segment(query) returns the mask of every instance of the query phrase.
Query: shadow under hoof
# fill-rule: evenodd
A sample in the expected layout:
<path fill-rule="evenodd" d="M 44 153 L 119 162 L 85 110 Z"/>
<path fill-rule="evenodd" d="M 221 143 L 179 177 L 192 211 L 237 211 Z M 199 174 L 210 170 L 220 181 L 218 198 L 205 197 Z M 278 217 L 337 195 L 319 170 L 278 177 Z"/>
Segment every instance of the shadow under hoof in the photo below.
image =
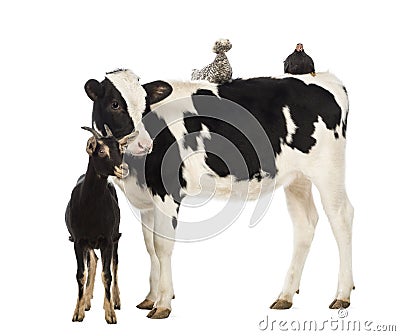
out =
<path fill-rule="evenodd" d="M 150 300 L 146 299 L 140 303 L 136 306 L 138 309 L 147 310 L 152 310 L 154 305 L 154 302 Z"/>
<path fill-rule="evenodd" d="M 329 306 L 330 309 L 334 309 L 347 308 L 350 306 L 350 302 L 342 300 L 335 299 Z"/>
<path fill-rule="evenodd" d="M 167 308 L 154 308 L 148 313 L 147 317 L 153 319 L 161 319 L 168 318 L 171 312 L 171 309 Z"/>
<path fill-rule="evenodd" d="M 280 309 L 278 310 L 288 309 L 292 307 L 292 302 L 289 302 L 285 300 L 277 299 L 270 307 L 270 309 Z"/>

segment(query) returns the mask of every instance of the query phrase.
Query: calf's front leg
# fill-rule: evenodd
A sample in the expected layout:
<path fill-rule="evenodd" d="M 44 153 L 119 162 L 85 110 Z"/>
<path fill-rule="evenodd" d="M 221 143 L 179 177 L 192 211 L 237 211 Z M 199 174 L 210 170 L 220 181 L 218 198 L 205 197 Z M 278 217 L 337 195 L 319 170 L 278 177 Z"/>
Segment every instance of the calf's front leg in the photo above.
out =
<path fill-rule="evenodd" d="M 155 252 L 159 262 L 160 268 L 160 274 L 156 301 L 153 308 L 147 316 L 153 319 L 159 319 L 166 318 L 170 315 L 171 309 L 171 301 L 174 297 L 174 293 L 172 280 L 171 259 L 174 243 L 179 205 L 175 202 L 171 196 L 166 195 L 163 202 L 159 197 L 155 203 L 154 216 L 154 233 L 153 235 Z"/>
<path fill-rule="evenodd" d="M 154 228 L 154 209 L 141 211 L 142 230 L 147 252 L 149 253 L 151 265 L 149 281 L 150 285 L 150 290 L 146 297 L 142 302 L 137 305 L 137 308 L 141 309 L 152 310 L 155 302 L 157 298 L 157 294 L 160 274 L 160 266 L 158 258 L 155 251 L 154 244 L 154 234 L 153 236 Z"/>

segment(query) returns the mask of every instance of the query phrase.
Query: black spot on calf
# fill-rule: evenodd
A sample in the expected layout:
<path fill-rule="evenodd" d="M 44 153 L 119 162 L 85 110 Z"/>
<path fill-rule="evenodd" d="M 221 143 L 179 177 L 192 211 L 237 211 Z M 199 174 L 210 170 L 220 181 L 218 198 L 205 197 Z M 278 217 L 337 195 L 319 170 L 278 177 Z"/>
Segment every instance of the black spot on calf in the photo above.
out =
<path fill-rule="evenodd" d="M 177 219 L 174 215 L 172 218 L 172 225 L 175 230 L 177 226 Z"/>

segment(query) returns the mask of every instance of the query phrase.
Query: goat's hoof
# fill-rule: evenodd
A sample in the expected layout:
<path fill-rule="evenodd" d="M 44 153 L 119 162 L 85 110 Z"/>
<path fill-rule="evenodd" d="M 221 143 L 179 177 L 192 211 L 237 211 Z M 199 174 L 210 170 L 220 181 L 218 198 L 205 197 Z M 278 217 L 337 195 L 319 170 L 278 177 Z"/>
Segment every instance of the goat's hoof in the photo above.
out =
<path fill-rule="evenodd" d="M 152 310 L 154 305 L 154 301 L 148 300 L 150 299 L 145 299 L 145 300 L 138 304 L 136 307 L 140 309 L 147 310 Z"/>
<path fill-rule="evenodd" d="M 91 301 L 89 300 L 87 300 L 85 304 L 85 311 L 89 311 L 91 308 Z"/>
<path fill-rule="evenodd" d="M 329 306 L 330 309 L 334 309 L 347 308 L 350 306 L 350 302 L 338 299 L 335 299 Z"/>
<path fill-rule="evenodd" d="M 153 319 L 161 319 L 168 318 L 171 312 L 171 309 L 158 307 L 159 308 L 154 308 L 148 313 L 147 317 Z"/>
<path fill-rule="evenodd" d="M 73 322 L 82 322 L 85 316 L 85 314 L 84 313 L 75 311 L 72 319 Z"/>
<path fill-rule="evenodd" d="M 117 297 L 113 299 L 113 305 L 114 309 L 120 310 L 121 308 L 121 302 L 119 296 L 119 294 Z"/>
<path fill-rule="evenodd" d="M 277 299 L 270 307 L 270 309 L 277 309 L 279 310 L 288 309 L 292 307 L 292 302 L 288 302 L 288 301 L 280 299 Z"/>
<path fill-rule="evenodd" d="M 117 322 L 117 320 L 116 315 L 114 311 L 108 311 L 110 312 L 106 312 L 105 315 L 106 322 L 109 324 L 116 324 Z"/>

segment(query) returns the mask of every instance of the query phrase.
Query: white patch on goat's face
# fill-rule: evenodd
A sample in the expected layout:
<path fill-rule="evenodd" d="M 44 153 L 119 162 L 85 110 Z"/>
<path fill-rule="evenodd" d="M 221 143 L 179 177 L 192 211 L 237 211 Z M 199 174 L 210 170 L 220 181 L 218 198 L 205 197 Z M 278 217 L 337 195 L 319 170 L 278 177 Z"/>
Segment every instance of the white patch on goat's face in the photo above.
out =
<path fill-rule="evenodd" d="M 146 92 L 143 87 L 139 83 L 139 77 L 129 70 L 123 70 L 107 74 L 106 76 L 112 83 L 115 87 L 121 94 L 125 101 L 127 105 L 128 112 L 133 121 L 134 125 L 138 125 L 142 118 L 142 115 L 145 110 L 146 104 Z"/>

